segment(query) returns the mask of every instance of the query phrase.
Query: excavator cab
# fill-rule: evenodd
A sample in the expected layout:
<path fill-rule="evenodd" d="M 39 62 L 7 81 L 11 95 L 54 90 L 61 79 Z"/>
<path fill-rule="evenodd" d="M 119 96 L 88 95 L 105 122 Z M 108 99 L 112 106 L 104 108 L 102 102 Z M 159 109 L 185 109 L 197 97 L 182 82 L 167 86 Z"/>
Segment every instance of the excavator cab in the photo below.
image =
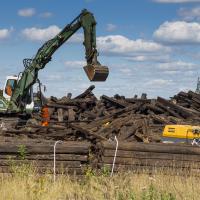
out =
<path fill-rule="evenodd" d="M 87 75 L 90 81 L 105 81 L 107 79 L 109 72 L 109 71 L 108 67 L 100 65 L 101 64 L 90 64 L 88 65 L 87 65 L 83 67 L 85 72 Z"/>
<path fill-rule="evenodd" d="M 3 109 L 7 109 L 8 104 L 11 100 L 13 93 L 14 92 L 20 78 L 19 76 L 14 75 L 12 76 L 7 76 L 6 79 L 3 91 L 3 97 L 6 101 L 6 103 L 1 100 L 1 97 L 0 100 L 0 114 Z M 26 112 L 32 112 L 34 104 L 33 99 L 33 87 L 31 86 L 28 91 L 27 95 L 26 96 L 26 102 L 25 109 L 26 107 Z"/>
<path fill-rule="evenodd" d="M 13 92 L 17 84 L 18 77 L 16 76 L 8 76 L 6 82 L 3 93 L 3 95 L 6 99 L 10 100 L 11 96 L 12 96 L 12 92 Z"/>

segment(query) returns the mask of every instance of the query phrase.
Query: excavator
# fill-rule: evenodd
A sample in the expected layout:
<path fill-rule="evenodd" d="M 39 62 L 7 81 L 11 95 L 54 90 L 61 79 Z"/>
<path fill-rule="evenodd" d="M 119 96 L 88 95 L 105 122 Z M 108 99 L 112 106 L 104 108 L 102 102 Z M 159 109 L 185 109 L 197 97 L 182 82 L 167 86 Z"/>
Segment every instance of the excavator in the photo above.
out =
<path fill-rule="evenodd" d="M 199 146 L 200 144 L 200 126 L 196 126 L 181 124 L 177 124 L 175 125 L 166 125 L 164 128 L 162 135 L 162 142 L 165 143 L 181 143 L 197 145 Z"/>
<path fill-rule="evenodd" d="M 53 53 L 60 47 L 74 34 L 82 27 L 84 34 L 84 40 L 83 44 L 85 47 L 85 57 L 87 65 L 83 67 L 85 72 L 87 76 L 90 81 L 104 81 L 108 78 L 109 70 L 107 66 L 103 66 L 99 63 L 97 59 L 98 53 L 96 47 L 96 22 L 94 17 L 92 13 L 85 9 L 70 23 L 66 26 L 54 37 L 48 41 L 44 43 L 38 51 L 33 59 L 24 59 L 23 62 L 25 68 L 24 71 L 17 76 L 8 76 L 3 90 L 0 91 L 0 117 L 7 116 L 25 115 L 33 111 L 33 86 L 38 80 L 38 74 L 39 70 L 43 69 L 49 61 L 51 61 Z"/>
<path fill-rule="evenodd" d="M 179 143 L 190 144 L 200 146 L 200 127 L 199 125 L 193 126 L 195 125 L 185 124 L 168 124 L 167 126 L 166 124 L 162 133 L 162 142 L 165 143 Z M 198 77 L 196 90 L 195 92 L 196 94 L 200 94 L 200 77 Z"/>

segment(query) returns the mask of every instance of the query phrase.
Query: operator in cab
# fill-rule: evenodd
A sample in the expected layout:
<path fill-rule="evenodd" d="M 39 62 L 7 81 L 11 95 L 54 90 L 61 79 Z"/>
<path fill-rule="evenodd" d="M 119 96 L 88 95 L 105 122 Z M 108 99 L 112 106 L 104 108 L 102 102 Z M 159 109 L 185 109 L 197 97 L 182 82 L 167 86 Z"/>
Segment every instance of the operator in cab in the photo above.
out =
<path fill-rule="evenodd" d="M 8 80 L 7 81 L 7 82 L 6 86 L 5 91 L 8 96 L 12 96 L 12 93 L 16 85 L 16 80 L 10 79 Z"/>

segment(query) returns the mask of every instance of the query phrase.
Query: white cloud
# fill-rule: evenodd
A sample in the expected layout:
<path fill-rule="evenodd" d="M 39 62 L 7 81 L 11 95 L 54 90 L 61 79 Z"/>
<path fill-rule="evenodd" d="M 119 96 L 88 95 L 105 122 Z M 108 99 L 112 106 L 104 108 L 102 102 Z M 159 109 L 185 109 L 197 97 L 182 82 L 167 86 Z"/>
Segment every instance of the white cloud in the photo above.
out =
<path fill-rule="evenodd" d="M 106 25 L 106 30 L 110 32 L 114 31 L 115 29 L 116 31 L 117 26 L 114 24 L 110 23 Z"/>
<path fill-rule="evenodd" d="M 160 69 L 164 71 L 180 71 L 184 72 L 185 71 L 189 71 L 198 67 L 196 64 L 187 62 L 179 61 L 172 61 L 174 62 L 161 63 L 157 65 L 159 69 Z"/>
<path fill-rule="evenodd" d="M 129 76 L 133 75 L 133 71 L 131 69 L 127 68 L 122 68 L 118 70 L 120 71 L 120 72 L 124 74 Z"/>
<path fill-rule="evenodd" d="M 179 71 L 173 70 L 171 71 L 164 71 L 163 73 L 167 75 L 175 75 L 179 73 Z"/>
<path fill-rule="evenodd" d="M 24 17 L 30 17 L 34 15 L 35 15 L 36 11 L 34 8 L 24 8 L 26 9 L 21 9 L 18 11 L 18 15 Z"/>
<path fill-rule="evenodd" d="M 164 54 L 151 55 L 150 53 L 150 55 L 146 54 L 147 55 L 140 55 L 126 58 L 131 61 L 141 62 L 145 62 L 147 61 L 150 62 L 148 61 L 159 62 L 166 62 L 170 60 L 170 55 L 166 54 L 162 55 Z"/>
<path fill-rule="evenodd" d="M 144 53 L 150 53 L 152 54 L 156 52 L 168 52 L 170 49 L 152 41 L 146 41 L 141 39 L 133 40 L 127 38 L 121 35 L 110 35 L 108 36 L 98 37 L 97 40 L 97 45 L 99 50 L 103 52 L 108 54 L 112 54 L 124 56 L 132 56 L 136 54 L 142 55 L 140 54 Z"/>
<path fill-rule="evenodd" d="M 66 67 L 73 68 L 80 68 L 86 65 L 86 62 L 84 61 L 65 61 L 65 63 L 64 63 Z"/>
<path fill-rule="evenodd" d="M 183 21 L 167 22 L 169 21 L 165 22 L 154 32 L 153 36 L 155 39 L 156 40 L 160 42 L 172 44 L 190 44 L 194 43 L 195 44 L 200 42 L 200 24 L 196 22 L 191 23 Z"/>
<path fill-rule="evenodd" d="M 13 30 L 13 28 L 9 28 L 11 29 L 0 29 L 0 40 L 7 39 L 10 35 Z"/>
<path fill-rule="evenodd" d="M 178 15 L 184 19 L 184 20 L 189 21 L 195 20 L 199 21 L 200 19 L 200 7 L 198 6 L 199 7 L 190 8 L 192 9 L 188 8 L 180 8 L 178 11 Z"/>
<path fill-rule="evenodd" d="M 53 25 L 46 28 L 42 28 L 44 29 L 40 28 L 33 27 L 31 28 L 27 28 L 22 31 L 22 34 L 28 39 L 34 41 L 43 41 L 48 40 L 53 37 L 60 32 L 60 28 L 54 25 Z"/>
<path fill-rule="evenodd" d="M 49 12 L 43 12 L 45 13 L 41 13 L 39 16 L 43 18 L 49 18 L 53 16 L 53 13 Z"/>
<path fill-rule="evenodd" d="M 153 0 L 154 2 L 163 3 L 191 3 L 200 2 L 200 0 Z"/>
<path fill-rule="evenodd" d="M 60 32 L 61 30 L 58 26 L 54 25 L 52 25 L 46 28 L 39 28 L 33 27 L 22 30 L 22 35 L 26 37 L 26 39 L 33 41 L 46 41 L 52 38 Z M 71 42 L 76 43 L 82 41 L 83 41 L 83 34 L 79 33 L 75 34 L 68 40 Z"/>
<path fill-rule="evenodd" d="M 169 86 L 173 85 L 174 81 L 173 83 L 173 80 L 159 79 L 154 79 L 152 80 L 151 80 L 147 82 L 146 81 L 146 86 L 149 88 L 158 89 Z"/>
<path fill-rule="evenodd" d="M 127 59 L 137 61 L 146 61 L 151 60 L 158 61 L 163 60 L 161 61 L 166 61 L 169 55 L 166 54 L 170 52 L 170 48 L 162 45 L 158 43 L 151 41 L 141 40 L 143 39 L 132 40 L 121 35 L 109 35 L 107 36 L 97 37 L 97 47 L 99 51 L 105 54 L 109 54 L 126 57 Z M 59 32 L 62 30 L 58 27 L 54 25 L 53 25 L 46 28 L 38 28 L 34 27 L 30 28 L 27 28 L 22 31 L 22 34 L 28 39 L 34 41 L 45 41 L 53 37 Z M 83 34 L 84 33 L 76 33 L 70 38 L 68 42 L 77 43 L 82 43 L 84 39 Z M 162 54 L 165 53 L 164 55 Z"/>

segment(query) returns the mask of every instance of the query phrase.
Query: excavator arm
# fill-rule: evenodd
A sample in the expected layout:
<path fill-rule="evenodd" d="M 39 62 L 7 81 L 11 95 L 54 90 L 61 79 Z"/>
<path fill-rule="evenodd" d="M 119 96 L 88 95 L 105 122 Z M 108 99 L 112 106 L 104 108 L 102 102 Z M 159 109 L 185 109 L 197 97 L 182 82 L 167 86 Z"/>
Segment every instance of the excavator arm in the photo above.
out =
<path fill-rule="evenodd" d="M 57 49 L 62 45 L 78 30 L 82 27 L 84 32 L 84 41 L 83 43 L 85 47 L 85 56 L 87 64 L 84 69 L 90 81 L 105 81 L 109 73 L 109 71 L 107 67 L 101 65 L 97 60 L 98 53 L 96 47 L 96 22 L 93 14 L 86 10 L 83 10 L 79 16 L 78 16 L 59 33 L 53 38 L 46 42 L 38 51 L 36 55 L 33 59 L 24 59 L 25 70 L 23 72 L 19 81 L 12 94 L 9 107 L 8 109 L 12 111 L 23 111 L 26 105 L 26 101 L 29 91 L 31 87 L 36 81 L 38 77 L 38 71 L 44 68 L 49 61 L 51 60 L 52 56 Z"/>

